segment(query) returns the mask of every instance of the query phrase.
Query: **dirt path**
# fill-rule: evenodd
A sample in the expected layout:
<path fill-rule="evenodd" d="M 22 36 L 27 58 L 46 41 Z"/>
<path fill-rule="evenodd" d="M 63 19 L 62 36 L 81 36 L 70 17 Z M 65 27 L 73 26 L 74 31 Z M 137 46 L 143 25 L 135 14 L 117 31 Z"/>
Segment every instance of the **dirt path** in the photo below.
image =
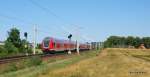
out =
<path fill-rule="evenodd" d="M 39 76 L 42 77 L 150 77 L 150 62 L 140 59 L 130 56 L 131 53 L 128 51 L 131 51 L 133 55 L 135 51 L 136 54 L 142 53 L 144 54 L 144 52 L 142 51 L 137 50 L 133 50 L 115 49 L 106 49 L 96 57 L 82 61 L 78 63 L 72 65 L 65 68 L 49 72 L 45 75 Z M 145 52 L 146 53 L 147 55 L 147 52 Z M 138 52 L 140 53 L 137 53 Z"/>

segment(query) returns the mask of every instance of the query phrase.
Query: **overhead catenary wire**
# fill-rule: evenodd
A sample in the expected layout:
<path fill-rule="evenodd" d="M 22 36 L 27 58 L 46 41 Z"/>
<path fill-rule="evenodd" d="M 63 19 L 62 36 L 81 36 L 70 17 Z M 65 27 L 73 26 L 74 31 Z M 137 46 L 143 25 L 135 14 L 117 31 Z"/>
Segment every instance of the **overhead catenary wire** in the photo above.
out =
<path fill-rule="evenodd" d="M 60 16 L 54 13 L 54 12 L 49 9 L 41 5 L 41 4 L 38 3 L 39 3 L 33 0 L 28 0 L 31 3 L 39 8 L 45 12 L 57 18 L 59 21 L 63 22 L 63 25 L 75 26 L 79 28 L 79 26 L 75 24 L 71 23 L 65 21 L 65 19 Z M 67 23 L 67 24 L 64 24 Z M 64 26 L 63 26 L 64 27 Z M 81 28 L 81 27 L 80 28 Z"/>
<path fill-rule="evenodd" d="M 2 17 L 12 20 L 18 21 L 24 23 L 33 25 L 35 23 L 29 22 L 31 21 L 23 20 L 23 19 L 12 16 L 7 15 L 0 13 L 0 17 Z"/>
<path fill-rule="evenodd" d="M 37 2 L 33 0 L 27 0 L 29 1 L 34 5 L 36 6 L 45 12 L 55 17 L 60 21 L 64 23 L 68 23 L 66 24 L 62 24 L 65 25 L 73 26 L 74 27 L 75 26 L 79 28 L 82 28 L 77 25 L 72 23 L 70 23 L 66 22 L 65 19 L 58 15 L 54 13 L 54 12 L 47 8 L 42 6 L 42 5 Z M 63 27 L 64 27 L 64 26 L 63 25 Z"/>
<path fill-rule="evenodd" d="M 33 0 L 29 0 L 30 2 L 43 10 L 48 13 L 54 16 L 62 22 L 64 22 L 64 19 L 61 17 L 57 15 L 50 10 L 42 6 Z M 36 25 L 34 23 L 30 21 L 24 20 L 23 19 L 12 16 L 10 16 L 0 13 L 0 16 L 5 18 L 17 21 L 22 22 L 27 24 Z M 75 31 L 71 32 L 73 31 L 67 31 L 61 27 L 60 26 L 61 29 L 68 33 L 73 33 Z M 49 32 L 45 32 L 43 29 L 43 33 L 51 33 Z M 77 29 L 81 28 L 77 25 L 75 26 L 79 28 Z M 70 26 L 73 25 L 75 24 L 70 24 Z M 65 27 L 64 25 L 63 27 Z M 42 31 L 41 29 L 40 31 Z M 68 28 L 68 30 L 69 30 L 69 29 Z M 83 35 L 82 34 L 82 36 L 83 36 Z M 85 37 L 85 39 L 86 39 L 86 38 Z"/>
<path fill-rule="evenodd" d="M 7 15 L 0 13 L 0 17 L 6 18 L 7 19 L 16 21 L 21 22 L 26 24 L 35 25 L 34 23 L 30 21 L 24 20 L 23 19 L 12 16 Z M 39 31 L 45 33 L 50 33 L 52 32 L 45 31 L 38 28 L 37 31 Z M 17 25 L 12 25 L 13 27 Z M 36 25 L 37 25 L 37 24 L 36 23 Z"/>
<path fill-rule="evenodd" d="M 64 19 L 53 12 L 49 9 L 45 7 L 44 7 L 37 2 L 33 0 L 28 0 L 28 1 L 42 10 L 47 13 L 48 13 L 53 16 L 57 18 L 59 21 L 64 22 Z"/>
<path fill-rule="evenodd" d="M 69 32 L 63 29 L 62 28 L 62 25 L 63 27 L 66 27 L 64 26 L 63 25 L 66 25 L 65 23 L 66 23 L 64 19 L 56 14 L 54 12 L 47 8 L 42 6 L 42 5 L 37 2 L 33 0 L 27 0 L 34 5 L 42 10 L 47 13 L 55 17 L 56 18 L 58 19 L 56 20 L 60 20 L 59 21 L 64 23 L 62 24 L 61 28 L 60 26 L 59 28 L 61 29 L 69 34 L 71 33 L 69 30 Z M 48 33 L 46 32 L 45 32 L 43 33 Z M 70 25 L 69 23 L 68 25 Z"/>
<path fill-rule="evenodd" d="M 53 12 L 49 9 L 44 7 L 35 1 L 33 0 L 27 0 L 29 1 L 33 4 L 40 8 L 44 11 L 54 16 L 59 20 L 60 20 L 60 21 L 65 23 L 64 19 Z M 3 14 L 0 13 L 1 18 L 2 17 L 6 17 L 5 18 L 17 21 L 22 22 L 28 24 L 34 25 L 36 24 L 30 21 L 24 20 L 23 19 L 12 16 L 10 16 Z M 61 29 L 68 33 L 71 33 L 71 31 L 66 31 L 63 29 L 62 28 L 62 27 L 60 27 Z M 69 22 L 70 26 L 73 25 L 79 28 L 79 26 L 78 25 L 70 24 Z M 64 27 L 66 26 L 62 26 Z M 49 31 L 49 33 L 50 33 L 50 32 Z"/>
<path fill-rule="evenodd" d="M 28 1 L 42 10 L 47 13 L 57 18 L 57 20 L 62 21 L 60 22 L 64 22 L 62 23 L 64 24 L 61 26 L 66 27 L 64 26 L 63 25 L 76 26 L 77 26 L 77 25 L 70 23 L 66 22 L 65 19 L 60 16 L 59 16 L 49 9 L 45 7 L 44 7 L 40 4 L 34 0 L 28 0 Z M 66 23 L 68 24 L 65 24 Z"/>
<path fill-rule="evenodd" d="M 23 20 L 23 19 L 12 16 L 7 15 L 0 13 L 0 17 L 6 18 L 7 19 L 16 21 L 21 22 L 26 24 L 35 25 L 34 23 L 26 20 Z M 51 32 L 43 30 L 38 28 L 37 30 L 38 34 L 40 31 L 40 33 L 51 34 Z M 15 26 L 16 28 L 16 25 L 13 24 L 12 26 L 14 27 Z"/>

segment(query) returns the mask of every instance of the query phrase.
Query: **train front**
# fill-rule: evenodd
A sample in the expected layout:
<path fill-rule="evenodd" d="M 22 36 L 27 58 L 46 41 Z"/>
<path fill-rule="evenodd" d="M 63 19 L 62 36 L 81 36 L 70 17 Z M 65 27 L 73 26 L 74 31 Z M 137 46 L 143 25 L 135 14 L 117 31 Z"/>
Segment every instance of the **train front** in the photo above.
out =
<path fill-rule="evenodd" d="M 50 51 L 53 51 L 53 39 L 51 37 L 47 37 L 43 39 L 45 40 L 42 41 L 42 46 L 41 46 L 43 53 L 50 53 Z"/>

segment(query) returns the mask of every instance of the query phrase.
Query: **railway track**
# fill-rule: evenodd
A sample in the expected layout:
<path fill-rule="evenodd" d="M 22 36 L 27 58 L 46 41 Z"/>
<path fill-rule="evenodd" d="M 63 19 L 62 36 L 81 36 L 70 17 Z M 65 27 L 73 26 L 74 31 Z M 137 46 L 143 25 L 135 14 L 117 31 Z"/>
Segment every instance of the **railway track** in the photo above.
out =
<path fill-rule="evenodd" d="M 39 54 L 37 55 L 30 55 L 26 56 L 28 55 L 16 56 L 8 57 L 0 58 L 0 64 L 10 63 L 11 62 L 15 62 L 19 60 L 28 58 L 34 56 L 39 56 L 43 54 Z"/>
<path fill-rule="evenodd" d="M 25 58 L 26 57 L 15 57 L 11 58 L 6 58 L 0 59 L 0 64 L 8 63 L 13 61 L 17 61 L 17 60 Z"/>
<path fill-rule="evenodd" d="M 16 56 L 10 57 L 0 58 L 0 64 L 10 63 L 14 62 L 18 62 L 16 61 L 23 59 L 31 58 L 35 56 L 38 56 L 42 58 L 40 59 L 45 59 L 46 58 L 47 59 L 48 58 L 62 56 L 66 56 L 67 54 L 63 52 L 63 53 L 47 54 L 43 54 L 29 55 Z M 72 54 L 75 54 L 77 52 L 72 52 Z"/>
<path fill-rule="evenodd" d="M 42 58 L 43 59 L 44 58 L 48 58 L 62 55 L 66 55 L 64 54 L 38 54 L 34 55 L 28 55 L 16 56 L 10 57 L 0 58 L 0 64 L 10 63 L 13 62 L 17 62 L 18 60 L 30 58 L 36 56 L 38 56 Z"/>

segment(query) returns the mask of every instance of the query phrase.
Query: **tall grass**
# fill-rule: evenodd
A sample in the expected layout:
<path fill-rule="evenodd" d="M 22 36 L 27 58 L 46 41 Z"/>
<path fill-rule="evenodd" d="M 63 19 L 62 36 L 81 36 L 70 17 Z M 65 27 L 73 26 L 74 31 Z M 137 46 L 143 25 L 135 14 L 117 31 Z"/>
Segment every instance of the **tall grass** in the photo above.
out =
<path fill-rule="evenodd" d="M 149 50 L 145 50 L 131 49 L 105 49 L 99 56 L 92 58 L 88 59 L 84 59 L 84 60 L 77 63 L 71 65 L 67 67 L 56 70 L 46 72 L 48 73 L 44 75 L 41 75 L 40 73 L 39 77 L 148 77 L 150 76 L 149 71 L 150 73 L 149 65 L 150 67 L 149 61 L 147 61 L 133 57 L 132 55 L 145 55 L 149 53 L 150 54 Z M 125 53 L 128 52 L 127 54 Z"/>
<path fill-rule="evenodd" d="M 26 68 L 33 67 L 31 66 L 36 66 L 42 64 L 42 61 L 40 57 L 34 56 L 36 57 L 31 57 L 27 59 L 24 59 L 21 61 L 16 62 L 3 65 L 0 67 L 0 74 L 7 73 L 19 70 Z M 4 69 L 4 67 L 5 67 L 5 68 Z"/>
<path fill-rule="evenodd" d="M 74 64 L 82 60 L 88 59 L 89 58 L 94 57 L 99 53 L 99 49 L 98 51 L 89 51 L 83 52 L 79 55 L 73 55 L 75 54 L 69 55 L 68 54 L 68 58 L 61 60 L 63 59 L 55 60 L 57 59 L 53 60 L 50 60 L 54 62 L 50 63 L 44 63 L 38 66 L 34 66 L 29 68 L 27 68 L 23 70 L 15 71 L 17 72 L 6 73 L 2 75 L 0 75 L 0 77 L 2 76 L 3 77 L 36 77 L 40 75 L 44 75 L 48 73 L 48 71 L 52 71 L 58 69 L 67 67 L 72 64 Z"/>

